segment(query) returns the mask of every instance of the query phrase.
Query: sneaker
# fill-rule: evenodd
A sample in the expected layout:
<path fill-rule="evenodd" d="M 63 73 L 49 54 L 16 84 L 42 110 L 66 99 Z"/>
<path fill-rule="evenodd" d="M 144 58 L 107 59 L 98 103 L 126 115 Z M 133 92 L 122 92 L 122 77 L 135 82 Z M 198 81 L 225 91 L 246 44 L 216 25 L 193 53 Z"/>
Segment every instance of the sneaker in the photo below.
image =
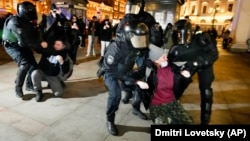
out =
<path fill-rule="evenodd" d="M 23 92 L 22 87 L 16 86 L 15 89 L 16 95 L 18 98 L 22 98 L 23 96 Z"/>

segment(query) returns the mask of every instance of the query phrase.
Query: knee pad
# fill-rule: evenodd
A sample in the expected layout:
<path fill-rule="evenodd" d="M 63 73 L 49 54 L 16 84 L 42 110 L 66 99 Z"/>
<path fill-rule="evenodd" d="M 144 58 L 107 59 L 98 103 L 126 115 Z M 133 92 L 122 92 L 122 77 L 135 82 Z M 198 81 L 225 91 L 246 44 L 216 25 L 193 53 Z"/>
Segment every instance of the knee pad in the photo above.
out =
<path fill-rule="evenodd" d="M 213 95 L 213 91 L 212 88 L 207 89 L 201 90 L 201 97 L 202 103 L 203 101 L 206 102 L 210 102 L 211 101 L 212 102 Z"/>
<path fill-rule="evenodd" d="M 213 98 L 213 93 L 211 87 L 210 89 L 206 89 L 202 91 L 201 96 L 201 107 L 202 113 L 204 110 L 204 112 L 206 111 L 210 113 L 212 108 Z"/>
<path fill-rule="evenodd" d="M 28 64 L 21 64 L 19 67 L 20 70 L 26 70 L 27 71 L 30 67 L 30 65 Z"/>
<path fill-rule="evenodd" d="M 209 89 L 205 89 L 201 91 L 201 124 L 208 124 L 210 120 L 211 113 L 213 100 L 212 99 L 213 97 L 213 93 L 211 88 Z"/>
<path fill-rule="evenodd" d="M 25 78 L 27 74 L 28 68 L 29 70 L 29 65 L 27 64 L 23 64 L 25 65 L 20 65 L 17 72 L 17 77 L 15 82 L 17 86 L 23 86 L 23 84 L 25 80 Z"/>

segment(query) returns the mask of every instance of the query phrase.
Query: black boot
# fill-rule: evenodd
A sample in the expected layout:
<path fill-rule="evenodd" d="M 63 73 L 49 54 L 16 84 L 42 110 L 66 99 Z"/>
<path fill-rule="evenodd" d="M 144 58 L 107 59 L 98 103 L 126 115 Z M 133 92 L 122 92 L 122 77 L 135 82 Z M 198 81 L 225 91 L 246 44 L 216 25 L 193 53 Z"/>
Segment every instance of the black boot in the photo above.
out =
<path fill-rule="evenodd" d="M 17 72 L 17 77 L 15 81 L 16 86 L 15 89 L 17 97 L 21 98 L 22 96 L 23 98 L 23 89 L 22 91 L 23 84 L 25 80 L 26 75 L 29 67 L 30 66 L 26 64 L 24 65 L 20 65 Z"/>
<path fill-rule="evenodd" d="M 115 136 L 118 135 L 118 131 L 116 125 L 115 126 L 114 122 L 111 122 L 107 121 L 107 126 L 109 133 L 110 134 Z"/>
<path fill-rule="evenodd" d="M 37 90 L 36 93 L 36 97 L 35 98 L 37 102 L 41 102 L 43 98 L 42 90 Z"/>
<path fill-rule="evenodd" d="M 130 92 L 126 92 L 124 98 L 123 97 L 122 101 L 124 104 L 128 104 L 130 99 L 131 99 L 133 94 Z"/>
<path fill-rule="evenodd" d="M 15 89 L 16 95 L 18 98 L 22 98 L 23 96 L 23 92 L 22 87 L 18 86 L 16 86 Z"/>
<path fill-rule="evenodd" d="M 208 125 L 209 124 L 212 110 L 213 97 L 213 93 L 212 89 L 204 89 L 206 90 L 202 90 L 201 93 L 201 124 L 206 125 Z"/>
<path fill-rule="evenodd" d="M 141 99 L 139 91 L 135 90 L 134 92 L 133 90 L 133 102 L 132 103 L 133 109 L 132 113 L 140 118 L 141 119 L 146 120 L 149 118 L 146 116 L 147 115 L 142 112 L 141 111 L 140 109 Z"/>
<path fill-rule="evenodd" d="M 132 113 L 140 118 L 141 119 L 146 120 L 149 118 L 145 115 L 147 114 L 145 114 L 139 110 L 134 108 L 133 109 Z"/>
<path fill-rule="evenodd" d="M 24 88 L 28 91 L 36 92 L 33 87 L 33 85 L 31 77 L 31 73 L 28 73 L 26 81 L 26 88 Z"/>

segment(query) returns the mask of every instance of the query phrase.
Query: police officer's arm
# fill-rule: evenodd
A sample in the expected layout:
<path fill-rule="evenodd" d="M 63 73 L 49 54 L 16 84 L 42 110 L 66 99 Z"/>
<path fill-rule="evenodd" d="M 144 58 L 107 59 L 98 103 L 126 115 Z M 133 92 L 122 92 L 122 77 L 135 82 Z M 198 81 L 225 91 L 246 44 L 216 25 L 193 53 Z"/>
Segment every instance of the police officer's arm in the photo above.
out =
<path fill-rule="evenodd" d="M 124 84 L 128 86 L 132 86 L 137 85 L 142 89 L 147 89 L 149 88 L 149 84 L 148 86 L 147 82 L 141 81 L 141 78 L 142 80 L 145 76 L 146 65 L 141 65 L 141 67 L 140 65 L 138 69 L 140 70 L 134 71 L 136 70 L 131 70 L 129 71 L 133 73 L 132 74 L 124 72 L 119 71 L 121 75 L 119 76 L 121 76 L 120 80 L 123 80 Z M 124 70 L 126 70 L 125 68 Z"/>
<path fill-rule="evenodd" d="M 63 74 L 66 74 L 72 69 L 71 66 L 73 64 L 68 55 L 65 55 L 64 57 L 60 55 L 59 56 L 58 54 L 57 59 L 61 67 L 61 72 L 62 70 Z"/>
<path fill-rule="evenodd" d="M 216 45 L 216 41 L 212 39 L 206 34 L 200 34 L 196 40 L 202 49 L 203 53 L 202 51 L 201 55 L 197 56 L 192 62 L 193 67 L 196 67 L 197 69 L 206 67 L 212 65 L 218 58 L 218 50 Z"/>
<path fill-rule="evenodd" d="M 39 50 L 41 47 L 41 43 L 42 41 L 40 37 L 39 38 L 39 33 L 37 31 L 33 26 L 31 23 L 26 23 L 31 25 L 23 25 L 24 23 L 21 24 L 21 21 L 16 20 L 18 19 L 12 19 L 11 22 L 10 26 L 12 27 L 11 29 L 14 36 L 16 37 L 18 45 L 21 47 L 28 47 L 32 48 L 36 50 Z M 23 27 L 24 26 L 26 27 Z"/>
<path fill-rule="evenodd" d="M 128 66 L 123 63 L 125 58 L 126 52 L 122 51 L 115 41 L 113 42 L 111 42 L 106 51 L 104 57 L 103 66 L 105 70 L 105 73 L 111 73 L 113 76 L 122 81 L 127 85 L 135 85 L 136 81 L 134 79 L 127 75 L 128 72 L 131 71 L 132 68 L 129 68 Z"/>

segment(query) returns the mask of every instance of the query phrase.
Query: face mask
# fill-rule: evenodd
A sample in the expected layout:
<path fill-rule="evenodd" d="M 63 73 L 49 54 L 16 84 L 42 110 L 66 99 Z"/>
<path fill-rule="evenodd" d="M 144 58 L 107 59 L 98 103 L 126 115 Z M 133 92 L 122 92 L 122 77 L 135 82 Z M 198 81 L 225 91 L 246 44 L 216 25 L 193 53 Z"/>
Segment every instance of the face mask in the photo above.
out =
<path fill-rule="evenodd" d="M 168 62 L 166 61 L 162 62 L 161 62 L 160 66 L 162 67 L 160 68 L 164 68 L 168 66 Z"/>

